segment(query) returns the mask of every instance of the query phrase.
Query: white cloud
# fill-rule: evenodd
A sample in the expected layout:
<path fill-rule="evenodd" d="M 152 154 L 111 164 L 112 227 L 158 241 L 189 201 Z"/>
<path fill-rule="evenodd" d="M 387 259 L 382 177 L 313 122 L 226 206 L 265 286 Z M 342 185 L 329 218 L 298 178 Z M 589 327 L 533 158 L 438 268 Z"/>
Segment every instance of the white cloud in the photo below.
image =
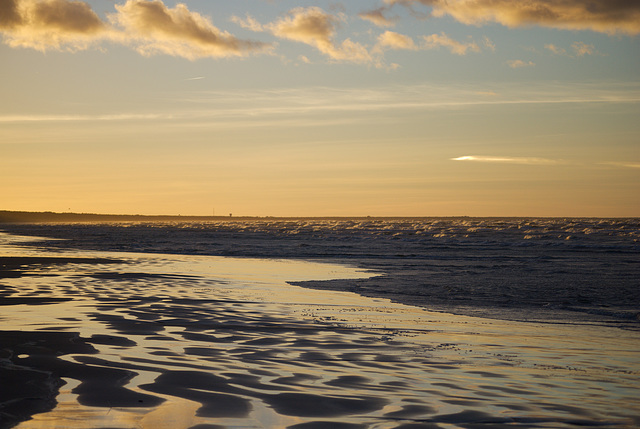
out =
<path fill-rule="evenodd" d="M 528 157 L 512 157 L 490 156 L 462 156 L 455 158 L 451 158 L 451 160 L 456 161 L 478 162 L 495 163 L 521 164 L 530 165 L 551 165 L 562 164 L 562 161 L 544 158 Z"/>

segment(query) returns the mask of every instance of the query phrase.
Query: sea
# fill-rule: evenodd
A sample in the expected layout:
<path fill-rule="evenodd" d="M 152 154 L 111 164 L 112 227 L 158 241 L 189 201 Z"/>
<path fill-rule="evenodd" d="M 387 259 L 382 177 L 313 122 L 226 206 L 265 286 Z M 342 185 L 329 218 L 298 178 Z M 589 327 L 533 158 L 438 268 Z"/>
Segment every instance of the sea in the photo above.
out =
<path fill-rule="evenodd" d="M 224 256 L 273 259 L 290 259 L 337 263 L 368 270 L 372 274 L 370 278 L 295 282 L 300 287 L 348 291 L 370 297 L 378 297 L 438 312 L 523 322 L 603 325 L 640 331 L 640 219 L 558 218 L 457 218 L 231 218 L 206 221 L 0 224 L 0 230 L 10 234 L 43 237 L 42 241 L 31 241 L 23 245 L 39 246 L 45 244 L 50 249 L 71 249 L 147 253 Z"/>

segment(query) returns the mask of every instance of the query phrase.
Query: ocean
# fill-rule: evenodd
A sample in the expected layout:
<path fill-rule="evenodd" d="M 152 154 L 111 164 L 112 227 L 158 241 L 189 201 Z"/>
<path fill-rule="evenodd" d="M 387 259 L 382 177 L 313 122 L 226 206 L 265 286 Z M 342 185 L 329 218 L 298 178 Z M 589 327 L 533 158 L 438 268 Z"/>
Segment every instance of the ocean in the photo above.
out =
<path fill-rule="evenodd" d="M 301 429 L 432 429 L 496 427 L 547 428 L 601 427 L 628 428 L 640 426 L 640 376 L 639 223 L 638 219 L 486 219 L 456 218 L 362 219 L 230 219 L 202 222 L 0 224 L 0 429 L 93 429 L 116 428 L 169 429 L 274 428 Z"/>
<path fill-rule="evenodd" d="M 297 284 L 303 287 L 348 291 L 371 297 L 381 297 L 438 311 L 508 320 L 565 323 L 593 323 L 637 330 L 640 326 L 640 219 L 510 218 L 400 218 L 276 219 L 263 218 L 244 220 L 227 219 L 207 222 L 175 222 L 3 224 L 0 229 L 11 233 L 63 239 L 47 242 L 54 248 L 284 259 L 297 259 L 343 263 L 373 271 L 378 275 L 366 279 L 309 281 Z"/>

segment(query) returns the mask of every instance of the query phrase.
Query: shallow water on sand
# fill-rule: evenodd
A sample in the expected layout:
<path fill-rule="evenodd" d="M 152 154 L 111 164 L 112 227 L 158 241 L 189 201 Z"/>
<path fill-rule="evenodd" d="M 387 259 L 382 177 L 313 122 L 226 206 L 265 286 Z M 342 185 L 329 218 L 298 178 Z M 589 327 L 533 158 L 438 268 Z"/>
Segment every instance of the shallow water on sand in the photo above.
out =
<path fill-rule="evenodd" d="M 518 321 L 589 323 L 640 330 L 640 219 L 520 218 L 464 218 L 357 218 L 283 219 L 267 218 L 241 219 L 231 218 L 206 221 L 156 222 L 137 222 L 2 224 L 0 229 L 16 233 L 59 238 L 47 243 L 51 247 L 74 249 L 244 257 L 319 260 L 351 264 L 383 274 L 372 278 L 354 280 L 312 281 L 299 284 L 304 287 L 354 292 L 365 296 L 386 298 L 409 305 L 469 316 Z"/>
<path fill-rule="evenodd" d="M 292 427 L 296 428 L 525 427 L 574 427 L 578 425 L 629 427 L 640 425 L 640 405 L 637 399 L 640 382 L 640 336 L 638 332 L 594 325 L 522 323 L 451 315 L 343 292 L 303 289 L 286 283 L 290 281 L 361 278 L 373 275 L 351 267 L 295 261 L 196 256 L 95 252 L 55 252 L 22 248 L 6 243 L 0 251 L 6 274 L 0 281 L 0 345 L 3 374 L 24 369 L 23 380 L 46 386 L 36 395 L 16 388 L 12 404 L 43 403 L 31 420 L 20 423 L 18 428 L 137 428 Z M 8 427 L 13 409 L 7 400 L 0 407 L 0 417 Z M 51 374 L 43 382 L 36 374 Z"/>

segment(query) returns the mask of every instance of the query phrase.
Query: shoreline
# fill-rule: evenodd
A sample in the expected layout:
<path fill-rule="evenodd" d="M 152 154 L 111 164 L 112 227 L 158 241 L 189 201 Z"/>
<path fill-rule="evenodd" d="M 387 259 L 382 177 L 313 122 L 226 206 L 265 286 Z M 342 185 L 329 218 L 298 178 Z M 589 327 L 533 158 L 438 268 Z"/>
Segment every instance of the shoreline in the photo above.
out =
<path fill-rule="evenodd" d="M 534 233 L 526 229 L 520 235 L 504 237 L 498 248 L 501 260 L 492 245 L 462 254 L 450 249 L 464 249 L 475 242 L 464 241 L 467 233 L 478 229 L 470 218 L 434 227 L 433 237 L 417 235 L 426 224 L 393 223 L 390 231 L 376 219 L 363 219 L 365 227 L 374 229 L 363 234 L 353 233 L 354 223 L 350 221 L 292 222 L 278 223 L 269 219 L 222 221 L 212 227 L 197 223 L 182 223 L 180 227 L 171 227 L 166 223 L 133 223 L 125 225 L 106 223 L 45 224 L 3 224 L 7 232 L 50 236 L 41 245 L 65 249 L 141 252 L 159 254 L 204 255 L 308 261 L 356 266 L 381 274 L 372 278 L 351 280 L 307 281 L 297 285 L 312 289 L 354 292 L 371 298 L 383 298 L 440 312 L 502 320 L 580 324 L 597 324 L 625 329 L 640 329 L 640 291 L 637 280 L 640 275 L 640 250 L 633 225 L 627 234 L 621 225 L 612 225 L 613 237 L 607 237 L 602 249 L 591 249 L 591 230 L 603 229 L 599 222 L 548 231 L 544 222 L 538 228 L 553 239 L 547 244 L 538 244 L 522 235 Z M 452 233 L 447 225 L 471 224 Z M 441 231 L 463 238 L 436 238 Z M 526 222 L 512 225 L 518 229 L 532 227 Z M 39 245 L 37 238 L 30 238 L 32 245 Z M 582 236 L 568 240 L 583 229 Z M 425 251 L 424 245 L 433 246 Z"/>
<path fill-rule="evenodd" d="M 454 426 L 493 425 L 574 427 L 576 423 L 625 427 L 640 423 L 640 407 L 632 401 L 640 375 L 637 333 L 595 326 L 545 326 L 443 314 L 350 293 L 303 289 L 286 282 L 347 276 L 357 279 L 367 274 L 349 267 L 299 262 L 182 255 L 140 254 L 57 250 L 51 259 L 12 260 L 13 274 L 1 280 L 4 296 L 73 298 L 67 301 L 33 305 L 20 304 L 3 306 L 3 336 L 12 347 L 3 346 L 2 370 L 7 374 L 25 376 L 21 371 L 32 371 L 31 378 L 43 391 L 24 393 L 25 398 L 41 397 L 37 414 L 17 428 L 93 427 L 194 428 L 200 425 L 314 428 L 345 427 L 397 428 L 406 425 Z M 17 253 L 43 259 L 47 252 L 22 248 Z M 73 426 L 76 415 L 86 416 L 81 426 Z M 25 262 L 42 262 L 21 267 L 16 277 L 15 266 Z M 52 398 L 57 397 L 55 407 L 46 413 Z M 11 253 L 10 246 L 3 246 L 3 253 Z"/>

